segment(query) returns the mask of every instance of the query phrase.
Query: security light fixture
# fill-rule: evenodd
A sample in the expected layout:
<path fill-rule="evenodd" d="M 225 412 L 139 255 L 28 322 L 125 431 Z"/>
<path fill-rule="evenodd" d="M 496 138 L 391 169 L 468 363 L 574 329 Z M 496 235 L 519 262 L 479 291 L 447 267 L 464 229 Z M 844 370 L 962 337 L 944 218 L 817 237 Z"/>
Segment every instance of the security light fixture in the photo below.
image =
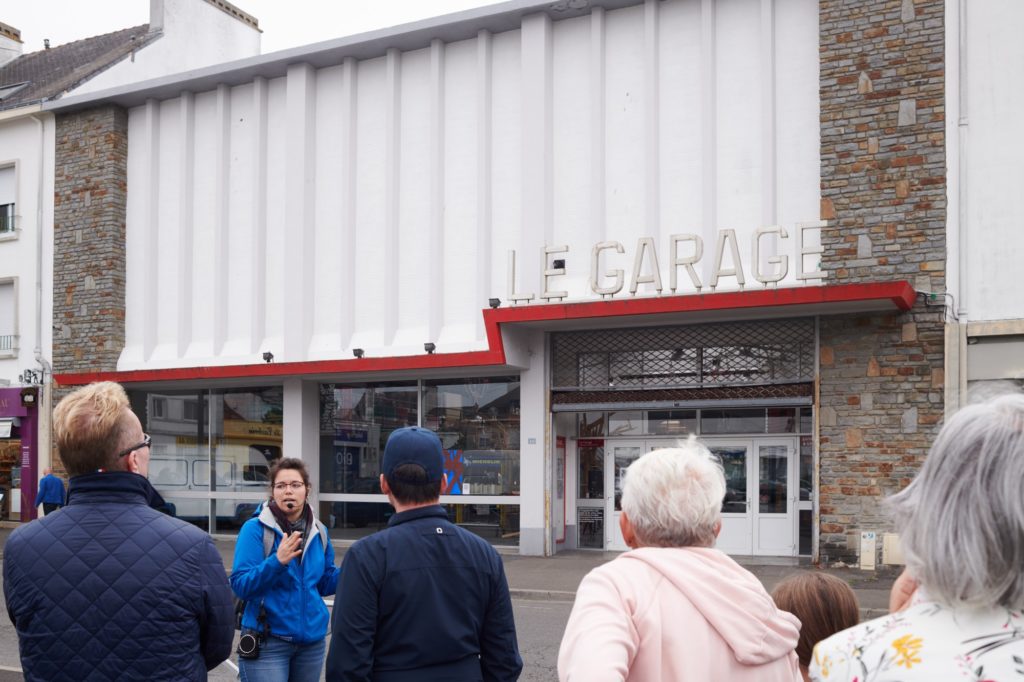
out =
<path fill-rule="evenodd" d="M 552 261 L 552 265 L 554 269 L 565 269 L 565 259 L 556 259 Z"/>
<path fill-rule="evenodd" d="M 493 309 L 500 307 L 501 303 L 501 302 L 500 298 L 489 298 L 489 306 Z"/>
<path fill-rule="evenodd" d="M 436 345 L 432 342 L 425 342 L 424 345 L 424 350 L 429 354 L 433 354 L 436 349 Z"/>
<path fill-rule="evenodd" d="M 267 363 L 269 363 L 273 362 L 274 358 L 273 352 L 267 351 L 262 354 L 262 356 L 263 360 Z"/>
<path fill-rule="evenodd" d="M 364 349 L 360 348 L 354 348 L 352 351 L 354 357 L 357 358 L 363 358 L 365 352 Z"/>

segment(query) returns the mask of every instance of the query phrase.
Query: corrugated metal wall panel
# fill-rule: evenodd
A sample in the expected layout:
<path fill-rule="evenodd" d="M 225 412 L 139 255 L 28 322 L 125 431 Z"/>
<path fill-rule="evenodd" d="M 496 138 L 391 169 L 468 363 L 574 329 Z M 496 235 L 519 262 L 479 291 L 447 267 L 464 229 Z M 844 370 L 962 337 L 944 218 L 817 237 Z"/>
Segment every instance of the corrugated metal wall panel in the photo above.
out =
<path fill-rule="evenodd" d="M 294 64 L 285 77 L 150 103 L 130 111 L 128 339 L 120 368 L 251 362 L 268 349 L 281 361 L 348 357 L 355 346 L 377 356 L 422 353 L 423 342 L 434 341 L 442 352 L 485 348 L 480 312 L 490 296 L 508 298 L 508 251 L 516 250 L 516 288 L 540 301 L 543 245 L 566 245 L 566 273 L 551 288 L 568 290 L 570 299 L 591 299 L 591 246 L 605 239 L 620 241 L 625 253 L 604 252 L 602 268 L 622 271 L 628 289 L 640 237 L 652 237 L 665 294 L 669 287 L 669 235 L 686 232 L 704 236 L 703 285 L 709 281 L 718 228 L 736 229 L 749 287 L 752 282 L 750 240 L 757 227 L 780 221 L 796 240 L 792 222 L 818 217 L 817 96 L 817 4 L 811 0 L 669 0 L 554 21 L 546 15 L 527 16 L 519 30 L 400 52 L 320 69 Z M 647 253 L 641 270 L 652 273 L 654 253 Z M 680 276 L 679 294 L 693 289 L 687 276 Z M 639 284 L 639 295 L 654 295 L 652 284 Z"/>

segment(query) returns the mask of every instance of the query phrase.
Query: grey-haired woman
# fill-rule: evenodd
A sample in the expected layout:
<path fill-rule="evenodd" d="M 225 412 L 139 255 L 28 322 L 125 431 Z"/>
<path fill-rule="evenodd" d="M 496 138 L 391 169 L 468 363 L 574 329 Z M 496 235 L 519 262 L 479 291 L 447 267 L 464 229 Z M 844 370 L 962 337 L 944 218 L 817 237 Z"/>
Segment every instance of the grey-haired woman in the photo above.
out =
<path fill-rule="evenodd" d="M 821 682 L 896 679 L 906 682 L 921 680 L 1024 680 L 1024 440 L 1024 396 L 1015 393 L 965 408 L 953 416 L 941 431 L 915 481 L 890 500 L 908 567 L 893 589 L 892 614 L 840 632 L 819 644 L 812 655 L 810 678 Z"/>

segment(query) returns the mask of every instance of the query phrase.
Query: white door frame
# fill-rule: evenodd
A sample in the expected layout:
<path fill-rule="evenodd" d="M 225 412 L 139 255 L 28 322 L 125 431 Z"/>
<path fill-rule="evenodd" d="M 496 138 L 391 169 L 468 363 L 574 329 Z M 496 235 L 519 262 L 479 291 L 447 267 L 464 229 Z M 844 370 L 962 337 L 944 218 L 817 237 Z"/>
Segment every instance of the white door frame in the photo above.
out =
<path fill-rule="evenodd" d="M 682 443 L 679 438 L 654 438 L 618 440 L 607 440 L 605 446 L 605 516 L 606 520 L 605 533 L 605 549 L 624 551 L 628 549 L 622 536 L 620 526 L 621 511 L 616 510 L 616 488 L 618 473 L 615 468 L 614 453 L 616 447 L 639 447 L 639 456 L 655 449 L 677 447 Z"/>
<path fill-rule="evenodd" d="M 760 437 L 753 440 L 753 448 L 752 464 L 756 477 L 749 482 L 754 488 L 751 500 L 753 547 L 753 554 L 764 556 L 796 556 L 798 548 L 798 516 L 797 509 L 799 492 L 798 479 L 799 439 L 795 436 L 783 437 Z M 762 512 L 760 502 L 763 496 L 771 493 L 761 490 L 761 473 L 760 469 L 761 447 L 785 446 L 787 460 L 786 464 L 784 497 L 785 505 L 785 513 Z"/>
<path fill-rule="evenodd" d="M 735 555 L 796 556 L 798 552 L 799 462 L 799 436 L 740 436 L 736 437 L 710 437 L 703 440 L 713 453 L 726 448 L 744 451 L 743 471 L 746 478 L 745 499 L 733 502 L 734 511 L 722 511 L 723 526 L 716 546 L 726 553 Z M 616 478 L 615 454 L 617 449 L 634 448 L 641 455 L 653 449 L 678 446 L 678 439 L 606 439 L 604 450 L 604 517 L 605 549 L 623 551 L 628 549 L 622 537 L 619 522 L 621 511 L 616 510 Z M 787 462 L 785 485 L 786 511 L 784 515 L 760 511 L 761 492 L 760 447 L 786 446 Z"/>
<path fill-rule="evenodd" d="M 635 440 L 620 440 L 606 441 L 605 454 L 605 549 L 610 550 L 624 551 L 629 549 L 623 538 L 620 527 L 621 510 L 617 509 L 617 491 L 621 492 L 621 472 L 617 471 L 615 460 L 615 454 L 617 450 L 624 450 L 635 451 L 637 457 L 648 451 L 645 440 L 639 439 Z"/>
<path fill-rule="evenodd" d="M 731 511 L 722 510 L 722 528 L 715 546 L 728 554 L 743 555 L 751 555 L 754 547 L 753 528 L 753 504 L 756 499 L 756 492 L 754 454 L 754 442 L 748 437 L 706 439 L 705 444 L 714 453 L 722 453 L 726 450 L 736 452 L 742 449 L 745 454 L 742 470 L 745 475 L 745 486 L 743 490 L 743 499 L 739 499 L 736 489 L 727 490 L 725 505 L 731 507 Z M 728 485 L 730 463 L 725 462 Z"/>

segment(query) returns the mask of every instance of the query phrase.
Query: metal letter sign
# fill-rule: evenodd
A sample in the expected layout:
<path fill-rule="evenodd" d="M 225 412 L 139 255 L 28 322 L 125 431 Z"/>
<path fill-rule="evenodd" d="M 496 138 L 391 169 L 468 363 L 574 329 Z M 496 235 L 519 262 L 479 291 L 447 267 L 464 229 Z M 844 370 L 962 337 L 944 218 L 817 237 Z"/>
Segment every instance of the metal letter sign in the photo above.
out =
<path fill-rule="evenodd" d="M 775 285 L 789 277 L 790 255 L 796 258 L 796 271 L 789 283 L 796 286 L 808 280 L 823 280 L 827 274 L 820 269 L 820 256 L 825 252 L 820 242 L 820 230 L 828 225 L 827 221 L 796 223 L 795 244 L 789 241 L 790 232 L 780 225 L 759 227 L 750 235 L 747 252 L 752 260 L 752 277 L 764 286 Z M 704 240 L 698 234 L 680 233 L 668 237 L 668 256 L 669 291 L 674 295 L 682 288 L 678 271 L 683 267 L 694 290 L 699 293 L 704 285 L 696 267 L 704 256 Z M 722 278 L 733 278 L 739 290 L 746 286 L 745 270 L 736 229 L 718 229 L 713 261 L 704 268 L 705 275 L 710 274 L 708 284 L 713 291 L 720 286 Z M 618 295 L 624 287 L 625 273 L 622 268 L 609 268 L 609 259 L 614 260 L 614 255 L 604 253 L 625 254 L 624 244 L 613 239 L 593 244 L 590 257 L 589 287 L 592 293 L 607 298 Z M 641 237 L 636 242 L 629 291 L 636 296 L 644 284 L 646 291 L 661 295 L 663 291 L 663 281 L 655 238 Z M 570 291 L 552 288 L 554 278 L 567 275 L 566 258 L 553 259 L 552 256 L 570 253 L 570 245 L 546 245 L 541 248 L 540 299 L 544 301 L 559 300 L 570 297 Z M 517 292 L 516 251 L 511 249 L 508 253 L 507 286 L 507 300 L 513 303 L 529 302 L 536 298 L 534 292 Z M 809 258 L 814 259 L 814 268 L 806 269 Z M 762 246 L 767 252 L 762 257 Z M 569 282 L 581 281 L 570 278 Z"/>

